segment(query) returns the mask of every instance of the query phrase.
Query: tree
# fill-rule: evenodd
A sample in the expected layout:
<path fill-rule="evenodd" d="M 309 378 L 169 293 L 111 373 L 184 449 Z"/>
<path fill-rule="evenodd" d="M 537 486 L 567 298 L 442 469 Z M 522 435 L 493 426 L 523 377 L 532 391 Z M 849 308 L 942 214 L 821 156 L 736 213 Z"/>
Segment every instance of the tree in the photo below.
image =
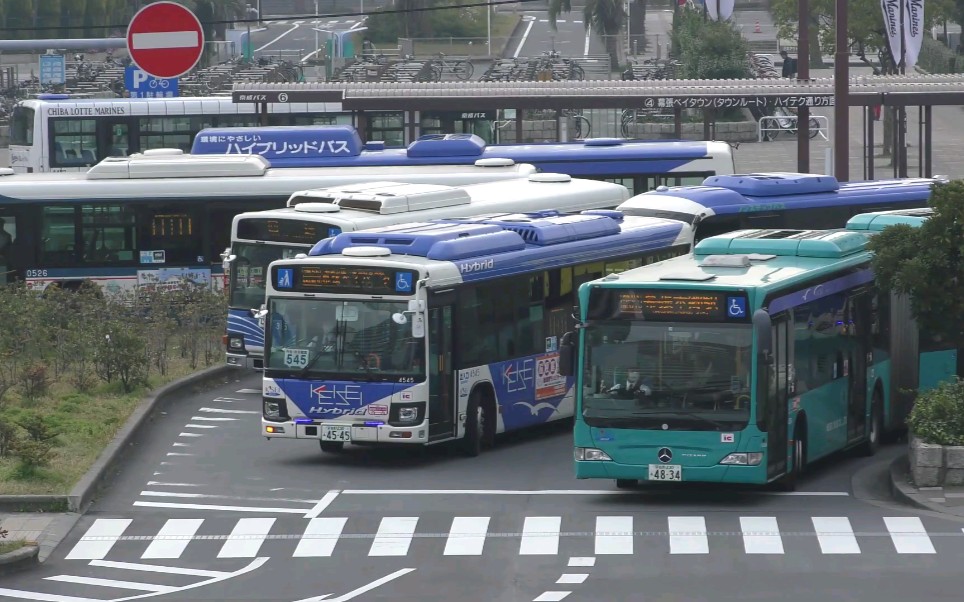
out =
<path fill-rule="evenodd" d="M 627 17 L 622 0 L 587 0 L 583 10 L 584 23 L 587 29 L 590 25 L 598 35 L 602 36 L 608 53 L 610 57 L 612 65 L 618 64 L 618 53 L 619 34 L 623 30 Z M 571 0 L 549 0 L 549 6 L 548 17 L 553 30 L 557 30 L 557 18 L 560 13 L 571 13 Z"/>
<path fill-rule="evenodd" d="M 107 32 L 103 29 L 103 25 L 109 23 L 111 17 L 108 13 L 106 0 L 87 0 L 84 15 L 84 33 L 86 37 L 102 37 L 107 35 Z"/>
<path fill-rule="evenodd" d="M 11 28 L 28 28 L 34 26 L 34 4 L 33 0 L 8 0 L 5 4 L 6 27 Z M 30 39 L 34 37 L 36 32 L 9 30 L 6 35 L 14 39 Z"/>
<path fill-rule="evenodd" d="M 870 240 L 870 249 L 874 252 L 873 267 L 881 291 L 907 295 L 910 299 L 912 312 L 922 329 L 959 348 L 964 347 L 964 274 L 964 181 L 956 180 L 949 183 L 935 185 L 929 201 L 934 213 L 919 229 L 902 224 L 888 227 Z"/>
<path fill-rule="evenodd" d="M 717 79 L 744 78 L 748 76 L 746 63 L 747 43 L 730 22 L 711 21 L 704 19 L 702 11 L 686 8 L 676 12 L 671 33 L 673 53 L 681 63 L 680 77 L 687 79 Z"/>

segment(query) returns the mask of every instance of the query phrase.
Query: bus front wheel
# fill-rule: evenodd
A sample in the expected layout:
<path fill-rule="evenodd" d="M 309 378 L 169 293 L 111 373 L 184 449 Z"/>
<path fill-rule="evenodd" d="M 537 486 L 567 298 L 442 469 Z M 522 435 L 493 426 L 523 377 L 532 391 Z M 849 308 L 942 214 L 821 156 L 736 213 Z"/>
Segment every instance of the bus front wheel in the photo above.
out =
<path fill-rule="evenodd" d="M 329 453 L 337 453 L 342 451 L 344 447 L 344 443 L 342 442 L 320 441 L 320 448 L 322 452 Z"/>
<path fill-rule="evenodd" d="M 796 489 L 798 479 L 806 463 L 806 455 L 805 428 L 798 424 L 794 429 L 793 444 L 790 462 L 786 475 L 777 483 L 780 490 L 789 492 Z"/>
<path fill-rule="evenodd" d="M 481 453 L 489 418 L 486 404 L 484 403 L 480 391 L 476 390 L 471 395 L 468 405 L 464 437 L 461 443 L 463 453 L 470 457 L 476 457 Z"/>
<path fill-rule="evenodd" d="M 879 447 L 883 423 L 880 396 L 875 390 L 872 400 L 871 415 L 866 439 L 860 448 L 861 454 L 867 456 L 873 456 Z"/>

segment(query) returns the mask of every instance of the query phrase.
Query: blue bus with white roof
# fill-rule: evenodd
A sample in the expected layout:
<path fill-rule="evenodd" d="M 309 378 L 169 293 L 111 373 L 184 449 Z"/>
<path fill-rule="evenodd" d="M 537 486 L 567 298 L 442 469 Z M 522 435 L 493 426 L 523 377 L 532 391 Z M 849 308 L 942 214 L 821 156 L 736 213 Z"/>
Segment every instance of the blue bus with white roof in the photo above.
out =
<path fill-rule="evenodd" d="M 307 256 L 270 263 L 265 320 L 262 434 L 268 438 L 317 440 L 324 452 L 340 451 L 346 443 L 431 445 L 456 440 L 469 456 L 493 444 L 496 434 L 573 416 L 573 379 L 561 375 L 558 366 L 560 337 L 572 328 L 575 293 L 583 282 L 690 252 L 692 232 L 682 221 L 625 216 L 616 211 L 592 210 L 566 216 L 554 211 L 441 219 L 342 233 L 319 242 Z"/>
<path fill-rule="evenodd" d="M 833 176 L 789 173 L 754 173 L 737 175 L 720 175 L 709 177 L 700 186 L 664 187 L 632 197 L 617 208 L 627 214 L 677 219 L 695 225 L 697 240 L 742 229 L 823 229 L 842 228 L 851 217 L 861 213 L 926 207 L 933 184 L 941 178 L 910 178 L 840 183 Z"/>
<path fill-rule="evenodd" d="M 431 134 L 422 136 L 404 148 L 387 148 L 383 142 L 364 142 L 354 127 L 347 125 L 299 126 L 210 128 L 201 130 L 195 138 L 191 150 L 191 155 L 260 155 L 274 167 L 339 167 L 360 166 L 464 165 L 487 159 L 510 159 L 518 163 L 531 164 L 542 171 L 566 174 L 575 177 L 606 180 L 624 185 L 633 193 L 646 191 L 665 184 L 674 185 L 698 184 L 708 176 L 734 173 L 734 159 L 731 147 L 725 142 L 642 140 L 602 138 L 563 143 L 509 144 L 489 145 L 479 136 L 472 134 Z"/>

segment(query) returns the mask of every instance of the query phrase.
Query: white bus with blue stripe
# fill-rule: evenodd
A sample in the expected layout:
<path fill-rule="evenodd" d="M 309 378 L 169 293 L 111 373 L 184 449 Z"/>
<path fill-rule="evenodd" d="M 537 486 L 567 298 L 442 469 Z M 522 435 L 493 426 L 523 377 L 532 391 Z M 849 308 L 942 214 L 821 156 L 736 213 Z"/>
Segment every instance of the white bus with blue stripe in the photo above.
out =
<path fill-rule="evenodd" d="M 296 192 L 288 201 L 289 208 L 245 213 L 235 217 L 232 227 L 232 247 L 226 252 L 229 296 L 226 361 L 229 366 L 262 369 L 264 339 L 263 328 L 256 316 L 264 303 L 266 270 L 272 261 L 307 252 L 320 240 L 340 233 L 410 222 L 492 213 L 527 212 L 552 209 L 567 213 L 596 209 L 612 209 L 630 197 L 627 188 L 617 184 L 574 178 L 564 174 L 534 173 L 525 178 L 459 186 L 375 182 Z M 511 160 L 489 158 L 481 162 L 502 162 Z"/>
<path fill-rule="evenodd" d="M 833 176 L 793 173 L 758 173 L 737 175 L 717 175 L 706 178 L 701 186 L 664 187 L 632 197 L 618 209 L 630 215 L 661 217 L 680 220 L 695 225 L 697 240 L 742 229 L 826 229 L 843 228 L 851 217 L 861 213 L 926 207 L 933 184 L 942 178 L 909 178 L 839 183 Z"/>
<path fill-rule="evenodd" d="M 596 210 L 565 216 L 555 212 L 489 215 L 411 223 L 337 235 L 319 242 L 308 256 L 270 264 L 266 308 L 266 351 L 263 385 L 262 435 L 269 438 L 318 440 L 323 451 L 340 451 L 346 443 L 365 445 L 425 445 L 457 440 L 470 456 L 493 444 L 496 434 L 573 417 L 573 379 L 560 375 L 558 368 L 559 339 L 573 327 L 574 294 L 582 282 L 690 252 L 692 232 L 686 223 L 656 218 L 625 217 L 616 211 Z"/>

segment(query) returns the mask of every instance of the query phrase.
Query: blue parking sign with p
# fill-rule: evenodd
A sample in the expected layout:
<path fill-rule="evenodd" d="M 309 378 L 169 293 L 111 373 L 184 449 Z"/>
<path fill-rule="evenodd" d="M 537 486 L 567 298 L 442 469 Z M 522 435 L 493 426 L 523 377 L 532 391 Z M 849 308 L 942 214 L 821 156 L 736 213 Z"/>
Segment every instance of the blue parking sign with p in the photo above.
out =
<path fill-rule="evenodd" d="M 278 268 L 276 275 L 276 289 L 289 289 L 293 287 L 293 268 Z"/>
<path fill-rule="evenodd" d="M 410 293 L 412 290 L 412 286 L 413 276 L 412 272 L 397 272 L 396 274 L 395 291 L 399 293 Z"/>
<path fill-rule="evenodd" d="M 164 79 L 155 78 L 132 64 L 125 69 L 125 88 L 130 94 L 130 98 L 151 98 L 178 97 L 178 78 Z"/>

